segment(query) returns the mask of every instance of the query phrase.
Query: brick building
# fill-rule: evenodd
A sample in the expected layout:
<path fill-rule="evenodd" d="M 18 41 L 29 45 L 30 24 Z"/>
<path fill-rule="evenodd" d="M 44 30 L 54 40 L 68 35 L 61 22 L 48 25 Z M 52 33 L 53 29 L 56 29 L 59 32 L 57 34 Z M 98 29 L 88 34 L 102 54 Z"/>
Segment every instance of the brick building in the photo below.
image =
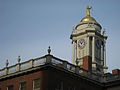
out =
<path fill-rule="evenodd" d="M 81 68 L 68 62 L 55 57 L 49 54 L 42 57 L 34 59 L 32 59 L 28 61 L 20 63 L 17 64 L 9 67 L 5 67 L 4 69 L 0 70 L 0 90 L 119 90 L 120 88 L 120 72 L 119 70 L 115 70 L 114 69 L 113 74 L 108 73 L 101 76 Z"/>
<path fill-rule="evenodd" d="M 87 7 L 86 11 L 86 15 L 74 29 L 71 35 L 72 45 L 73 46 L 72 55 L 73 64 L 70 63 L 64 60 L 58 58 L 50 54 L 51 50 L 49 46 L 48 53 L 48 54 L 42 57 L 37 58 L 29 60 L 24 62 L 20 62 L 20 57 L 18 57 L 18 63 L 14 65 L 10 66 L 8 66 L 9 62 L 7 60 L 6 64 L 6 68 L 0 69 L 0 90 L 120 90 L 120 70 L 118 69 L 112 71 L 112 73 L 107 73 L 106 58 L 106 50 L 105 46 L 107 37 L 104 30 L 101 34 L 101 30 L 102 28 L 101 26 L 94 18 L 90 16 L 90 11 L 91 7 Z"/>

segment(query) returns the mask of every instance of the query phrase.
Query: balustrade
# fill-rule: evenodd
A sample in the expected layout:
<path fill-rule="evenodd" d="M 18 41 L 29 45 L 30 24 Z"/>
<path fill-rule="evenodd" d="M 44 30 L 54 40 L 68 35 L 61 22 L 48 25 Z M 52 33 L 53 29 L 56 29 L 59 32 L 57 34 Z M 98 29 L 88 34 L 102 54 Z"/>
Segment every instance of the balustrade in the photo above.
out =
<path fill-rule="evenodd" d="M 47 55 L 45 56 L 40 58 L 34 59 L 32 59 L 28 61 L 20 63 L 17 64 L 12 66 L 6 67 L 0 70 L 0 78 L 7 75 L 18 72 L 22 72 L 21 71 L 29 69 L 38 67 L 39 66 L 47 64 L 51 64 L 62 68 L 69 71 L 83 76 L 94 80 L 98 81 L 98 80 L 102 82 L 107 82 L 113 80 L 120 79 L 120 77 L 118 78 L 119 77 L 114 75 L 114 77 L 112 74 L 108 76 L 109 75 L 105 76 L 101 76 L 97 74 L 91 72 L 83 69 L 83 68 L 78 67 L 80 66 L 76 66 L 68 62 L 52 56 L 53 55 Z"/>

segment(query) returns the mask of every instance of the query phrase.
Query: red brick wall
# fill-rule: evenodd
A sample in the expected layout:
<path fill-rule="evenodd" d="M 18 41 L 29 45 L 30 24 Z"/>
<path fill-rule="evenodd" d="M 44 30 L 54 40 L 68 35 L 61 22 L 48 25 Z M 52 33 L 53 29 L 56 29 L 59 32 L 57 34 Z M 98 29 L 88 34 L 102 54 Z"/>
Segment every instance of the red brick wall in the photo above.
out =
<path fill-rule="evenodd" d="M 40 72 L 35 72 L 30 74 L 24 75 L 14 78 L 6 80 L 0 82 L 0 86 L 2 90 L 7 90 L 7 86 L 9 85 L 13 85 L 14 86 L 14 90 L 19 90 L 19 83 L 22 81 L 26 81 L 26 84 L 27 90 L 34 90 L 32 89 L 33 87 L 33 80 L 37 78 L 40 78 L 41 80 L 41 90 L 45 90 L 46 86 L 45 87 L 46 83 L 45 85 L 46 81 L 45 83 L 46 80 L 44 79 L 47 79 L 47 74 L 44 74 L 47 72 L 38 71 Z"/>
<path fill-rule="evenodd" d="M 48 90 L 55 90 L 55 87 L 57 90 L 57 87 L 61 87 L 61 81 L 63 84 L 63 90 L 103 90 L 102 87 L 98 86 L 100 85 L 95 84 L 83 79 L 79 78 L 78 77 L 71 74 L 66 73 L 58 70 L 56 69 L 51 69 L 49 73 L 49 77 L 51 77 L 49 79 Z M 59 90 L 61 90 L 60 88 Z"/>
<path fill-rule="evenodd" d="M 112 74 L 115 75 L 120 75 L 120 70 L 118 69 L 114 69 L 113 71 L 112 69 Z"/>
<path fill-rule="evenodd" d="M 92 58 L 89 56 L 85 56 L 83 59 L 83 67 L 86 71 L 87 70 L 91 71 L 92 69 Z"/>
<path fill-rule="evenodd" d="M 16 77 L 12 79 L 5 80 L 0 82 L 0 86 L 2 87 L 2 90 L 7 90 L 7 88 L 6 87 L 11 84 L 14 85 L 14 90 L 19 90 L 19 85 L 20 81 L 26 81 L 27 86 L 27 90 L 32 90 L 33 86 L 32 88 L 33 81 L 34 79 L 39 78 L 41 79 L 41 90 L 55 90 L 55 88 L 58 89 L 56 88 L 61 88 L 61 81 L 63 85 L 63 90 L 74 90 L 75 87 L 75 90 L 89 90 L 87 89 L 92 90 L 103 90 L 102 87 L 101 87 L 98 85 L 94 83 L 90 82 L 89 81 L 82 78 L 72 73 L 66 71 L 60 68 L 56 67 L 55 68 L 51 67 L 46 67 L 46 70 L 38 70 L 38 72 L 34 72 L 24 75 L 17 77 Z"/>

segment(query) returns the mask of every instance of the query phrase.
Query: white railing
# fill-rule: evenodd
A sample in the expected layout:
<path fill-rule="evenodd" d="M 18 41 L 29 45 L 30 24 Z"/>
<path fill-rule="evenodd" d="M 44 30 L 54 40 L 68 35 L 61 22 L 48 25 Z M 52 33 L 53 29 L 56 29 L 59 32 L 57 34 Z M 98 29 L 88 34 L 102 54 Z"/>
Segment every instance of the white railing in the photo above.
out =
<path fill-rule="evenodd" d="M 18 70 L 17 64 L 13 66 L 10 66 L 7 70 L 7 74 L 9 74 L 17 72 Z"/>
<path fill-rule="evenodd" d="M 0 79 L 5 76 L 9 75 L 13 73 L 20 72 L 28 69 L 35 68 L 42 65 L 49 64 L 55 65 L 55 66 L 63 68 L 68 71 L 73 72 L 71 73 L 75 73 L 88 78 L 91 79 L 98 81 L 105 82 L 118 79 L 118 78 L 120 79 L 119 77 L 114 76 L 110 75 L 112 76 L 101 76 L 91 72 L 79 67 L 68 62 L 55 57 L 51 55 L 47 55 L 45 56 L 40 58 L 34 59 L 32 59 L 28 61 L 20 63 L 17 64 L 9 67 L 6 67 L 0 70 Z"/>
<path fill-rule="evenodd" d="M 40 58 L 42 59 L 38 59 L 33 62 L 33 67 L 40 66 L 40 65 L 44 65 L 46 62 L 46 58 Z"/>
<path fill-rule="evenodd" d="M 32 64 L 31 61 L 29 61 L 27 62 L 21 63 L 20 66 L 20 70 L 25 70 L 31 68 L 32 68 Z"/>
<path fill-rule="evenodd" d="M 61 61 L 61 60 L 56 58 L 52 58 L 52 59 L 51 63 L 57 65 L 63 65 L 63 61 Z"/>
<path fill-rule="evenodd" d="M 2 76 L 6 75 L 6 70 L 8 69 L 5 68 L 3 69 L 1 69 L 0 72 L 0 76 Z"/>
<path fill-rule="evenodd" d="M 44 57 L 40 57 L 42 58 L 32 59 L 30 60 L 25 62 L 19 63 L 15 65 L 7 67 L 5 67 L 5 68 L 0 70 L 0 79 L 3 75 L 4 76 L 14 73 L 18 72 L 32 68 L 42 65 L 44 65 L 46 61 L 46 58 Z"/>

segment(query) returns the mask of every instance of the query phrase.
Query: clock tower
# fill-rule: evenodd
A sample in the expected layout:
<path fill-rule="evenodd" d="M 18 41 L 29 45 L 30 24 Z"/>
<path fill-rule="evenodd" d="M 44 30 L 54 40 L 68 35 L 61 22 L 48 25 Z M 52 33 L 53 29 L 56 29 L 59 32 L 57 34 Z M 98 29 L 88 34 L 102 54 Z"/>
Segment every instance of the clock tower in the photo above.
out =
<path fill-rule="evenodd" d="M 92 16 L 91 18 L 90 11 L 91 7 L 87 6 L 89 7 L 86 7 L 86 15 L 75 28 L 74 27 L 70 38 L 72 41 L 72 63 L 77 65 L 85 69 L 89 70 L 93 72 L 102 74 L 102 73 L 106 72 L 107 68 L 106 63 L 106 42 L 107 36 L 105 35 L 105 31 L 103 31 L 101 32 L 102 27 L 101 26 Z"/>

